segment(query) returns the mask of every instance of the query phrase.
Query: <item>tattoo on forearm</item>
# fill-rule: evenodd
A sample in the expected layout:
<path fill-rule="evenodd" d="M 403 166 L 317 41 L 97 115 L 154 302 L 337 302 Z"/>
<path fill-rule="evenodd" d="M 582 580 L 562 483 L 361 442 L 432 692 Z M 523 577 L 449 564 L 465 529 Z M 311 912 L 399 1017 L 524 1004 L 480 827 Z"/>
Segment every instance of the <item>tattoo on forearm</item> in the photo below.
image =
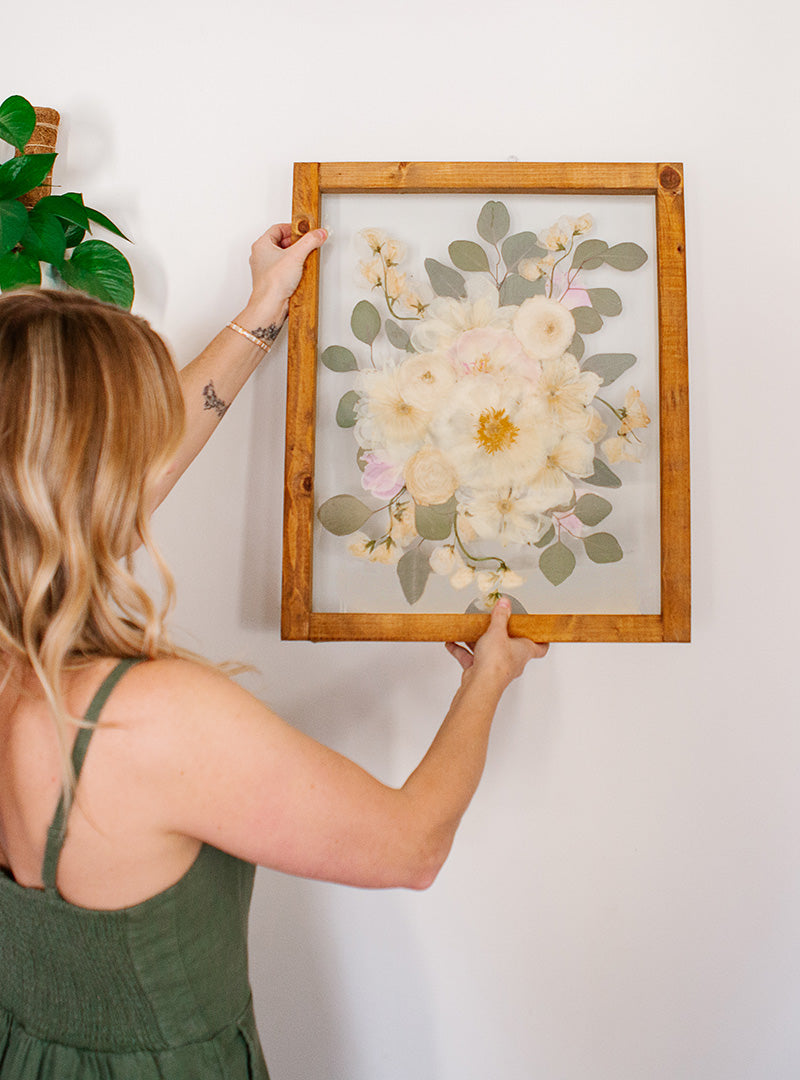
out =
<path fill-rule="evenodd" d="M 254 336 L 262 340 L 272 343 L 276 340 L 280 332 L 282 324 L 277 325 L 273 323 L 266 328 L 257 328 L 251 331 Z"/>
<path fill-rule="evenodd" d="M 215 409 L 220 419 L 224 415 L 228 408 L 228 404 L 218 397 L 214 388 L 213 381 L 211 381 L 203 388 L 204 410 Z"/>

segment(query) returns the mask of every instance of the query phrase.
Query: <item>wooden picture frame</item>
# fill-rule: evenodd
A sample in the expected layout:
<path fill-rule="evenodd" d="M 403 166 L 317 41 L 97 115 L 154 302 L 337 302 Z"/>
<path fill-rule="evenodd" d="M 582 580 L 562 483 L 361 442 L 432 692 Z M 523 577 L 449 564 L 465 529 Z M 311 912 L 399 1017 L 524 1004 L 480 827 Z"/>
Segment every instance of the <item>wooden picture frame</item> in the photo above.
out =
<path fill-rule="evenodd" d="M 509 632 L 541 641 L 690 641 L 690 583 L 688 374 L 683 183 L 683 165 L 676 163 L 362 163 L 297 163 L 294 168 L 293 225 L 297 236 L 324 224 L 323 201 L 327 195 L 411 194 L 435 197 L 450 193 L 485 195 L 487 199 L 520 195 L 645 196 L 654 214 L 654 281 L 657 294 L 653 317 L 658 403 L 653 409 L 658 435 L 656 530 L 660 533 L 660 567 L 656 567 L 656 611 L 566 611 L 512 614 Z M 315 491 L 315 466 L 319 355 L 325 343 L 318 342 L 320 302 L 320 257 L 317 251 L 307 261 L 302 280 L 290 304 L 285 479 L 283 573 L 281 632 L 285 640 L 475 640 L 487 626 L 488 613 L 418 613 L 399 603 L 397 611 L 314 610 L 312 582 L 314 532 L 319 506 Z"/>

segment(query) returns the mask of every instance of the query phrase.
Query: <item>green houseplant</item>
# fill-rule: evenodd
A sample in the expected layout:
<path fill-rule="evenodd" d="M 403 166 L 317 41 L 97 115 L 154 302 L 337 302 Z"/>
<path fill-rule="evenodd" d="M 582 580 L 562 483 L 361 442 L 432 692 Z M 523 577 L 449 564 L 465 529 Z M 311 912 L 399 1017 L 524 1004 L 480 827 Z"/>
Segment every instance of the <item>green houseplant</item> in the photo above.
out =
<path fill-rule="evenodd" d="M 55 278 L 68 286 L 130 310 L 134 294 L 133 274 L 125 256 L 112 244 L 91 237 L 91 224 L 100 226 L 121 239 L 128 239 L 106 216 L 85 204 L 81 194 L 71 193 L 43 196 L 30 207 L 21 200 L 44 182 L 53 166 L 56 153 L 26 153 L 25 149 L 36 126 L 36 111 L 25 98 L 15 95 L 0 103 L 0 139 L 19 152 L 0 166 L 0 291 L 42 283 L 42 264 L 50 266 Z"/>

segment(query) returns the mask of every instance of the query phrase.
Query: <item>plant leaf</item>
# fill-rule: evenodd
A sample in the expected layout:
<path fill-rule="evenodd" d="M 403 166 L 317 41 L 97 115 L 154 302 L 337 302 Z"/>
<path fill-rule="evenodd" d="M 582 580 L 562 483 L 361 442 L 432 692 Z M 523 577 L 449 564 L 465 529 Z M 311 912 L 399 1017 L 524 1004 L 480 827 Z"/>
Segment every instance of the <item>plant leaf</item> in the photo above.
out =
<path fill-rule="evenodd" d="M 535 542 L 535 546 L 539 548 L 544 548 L 550 545 L 555 537 L 555 529 L 552 523 L 546 532 L 539 540 Z"/>
<path fill-rule="evenodd" d="M 89 207 L 85 207 L 86 213 L 89 220 L 98 224 L 115 235 L 125 240 L 130 243 L 131 241 L 110 219 L 100 212 Z"/>
<path fill-rule="evenodd" d="M 61 219 L 79 226 L 84 230 L 89 229 L 89 219 L 83 203 L 68 195 L 51 195 L 43 198 L 37 204 L 37 209 L 45 209 Z"/>
<path fill-rule="evenodd" d="M 65 229 L 59 219 L 47 210 L 40 210 L 38 204 L 29 212 L 27 226 L 21 241 L 24 250 L 38 260 L 59 267 L 64 258 L 66 247 Z"/>
<path fill-rule="evenodd" d="M 613 289 L 607 288 L 587 289 L 591 305 L 596 312 L 602 316 L 613 317 L 619 315 L 622 310 L 622 302 L 620 297 Z"/>
<path fill-rule="evenodd" d="M 413 352 L 414 350 L 407 332 L 395 322 L 387 319 L 384 325 L 387 338 L 394 347 L 402 351 Z"/>
<path fill-rule="evenodd" d="M 623 552 L 616 538 L 609 533 L 601 532 L 591 534 L 582 538 L 587 555 L 594 563 L 607 563 L 619 561 L 623 558 Z"/>
<path fill-rule="evenodd" d="M 447 503 L 436 506 L 425 506 L 415 505 L 415 526 L 419 535 L 425 539 L 439 541 L 447 539 L 451 534 L 456 511 L 456 501 L 454 496 Z"/>
<path fill-rule="evenodd" d="M 593 463 L 594 467 L 594 471 L 592 475 L 583 479 L 583 482 L 595 486 L 614 488 L 619 488 L 622 483 L 620 479 L 601 459 L 596 457 Z"/>
<path fill-rule="evenodd" d="M 608 385 L 612 383 L 636 363 L 636 357 L 632 354 L 601 353 L 593 355 L 587 358 L 582 365 L 583 371 L 590 371 L 600 375 L 603 380 L 602 385 Z"/>
<path fill-rule="evenodd" d="M 356 338 L 366 344 L 371 346 L 381 328 L 381 318 L 378 311 L 373 304 L 366 300 L 362 300 L 356 304 L 351 317 L 351 329 Z"/>
<path fill-rule="evenodd" d="M 417 547 L 406 551 L 397 564 L 397 572 L 400 583 L 407 602 L 411 605 L 415 604 L 423 595 L 431 569 L 427 555 Z"/>
<path fill-rule="evenodd" d="M 74 248 L 70 258 L 56 268 L 69 286 L 128 310 L 133 303 L 134 291 L 133 273 L 125 256 L 109 243 L 95 239 L 82 242 Z"/>
<path fill-rule="evenodd" d="M 572 314 L 575 321 L 576 331 L 581 334 L 593 333 L 601 329 L 603 324 L 602 317 L 591 307 L 585 306 L 581 306 L 572 309 Z"/>
<path fill-rule="evenodd" d="M 53 153 L 43 153 L 41 154 L 25 154 L 11 159 L 0 166 L 0 199 L 15 199 L 40 185 L 44 180 L 50 171 L 57 155 Z"/>
<path fill-rule="evenodd" d="M 555 586 L 559 585 L 570 576 L 576 565 L 575 555 L 563 542 L 559 541 L 544 550 L 539 560 L 539 568 L 547 579 Z"/>
<path fill-rule="evenodd" d="M 621 243 L 609 248 L 604 257 L 606 263 L 616 269 L 624 271 L 633 271 L 642 266 L 648 259 L 647 252 L 640 246 L 634 243 Z"/>
<path fill-rule="evenodd" d="M 28 285 L 33 285 L 37 286 L 41 284 L 41 270 L 38 260 L 24 252 L 8 252 L 0 258 L 0 291 Z"/>
<path fill-rule="evenodd" d="M 521 232 L 508 237 L 502 244 L 501 251 L 507 269 L 510 273 L 515 270 L 520 261 L 527 259 L 539 259 L 546 255 L 546 249 L 538 245 L 537 235 L 532 232 Z"/>
<path fill-rule="evenodd" d="M 429 257 L 424 263 L 425 268 L 435 293 L 440 296 L 449 296 L 457 299 L 466 297 L 465 280 L 459 272 Z"/>
<path fill-rule="evenodd" d="M 576 360 L 580 361 L 585 352 L 585 344 L 581 336 L 576 332 L 571 342 L 566 351 L 570 353 Z"/>
<path fill-rule="evenodd" d="M 579 243 L 574 252 L 571 268 L 581 267 L 586 270 L 595 269 L 602 265 L 605 260 L 605 254 L 608 249 L 608 245 L 605 241 L 597 239 L 589 239 Z"/>
<path fill-rule="evenodd" d="M 477 230 L 479 235 L 490 244 L 495 244 L 508 234 L 510 226 L 510 218 L 508 210 L 502 202 L 496 201 L 489 201 L 483 207 L 480 212 L 477 223 Z"/>
<path fill-rule="evenodd" d="M 320 359 L 324 366 L 333 371 L 338 372 L 343 372 L 357 370 L 358 366 L 354 354 L 348 349 L 341 346 L 333 345 L 325 349 L 321 355 Z"/>
<path fill-rule="evenodd" d="M 452 242 L 449 246 L 448 251 L 452 262 L 460 270 L 471 272 L 490 271 L 488 257 L 483 247 L 472 241 L 459 240 Z"/>
<path fill-rule="evenodd" d="M 517 274 L 509 274 L 502 283 L 499 292 L 499 306 L 518 306 L 531 296 L 543 294 L 545 290 L 545 278 L 541 277 L 537 281 L 531 282 Z"/>
<path fill-rule="evenodd" d="M 581 496 L 574 507 L 573 512 L 583 524 L 593 527 L 600 523 L 613 509 L 612 504 L 605 499 L 593 493 L 588 493 Z"/>
<path fill-rule="evenodd" d="M 35 108 L 23 97 L 18 95 L 7 97 L 0 106 L 0 138 L 22 152 L 33 133 L 36 122 Z"/>
<path fill-rule="evenodd" d="M 28 221 L 28 213 L 26 207 L 15 199 L 0 201 L 0 256 L 10 252 L 20 241 L 27 227 Z"/>
<path fill-rule="evenodd" d="M 317 512 L 317 516 L 324 528 L 335 535 L 340 536 L 348 535 L 358 530 L 372 516 L 372 511 L 356 497 L 348 494 L 342 494 L 329 499 L 320 506 Z"/>
<path fill-rule="evenodd" d="M 359 398 L 357 391 L 353 390 L 348 390 L 341 398 L 338 404 L 336 415 L 336 421 L 337 425 L 343 428 L 351 428 L 355 426 L 357 419 L 356 408 Z"/>

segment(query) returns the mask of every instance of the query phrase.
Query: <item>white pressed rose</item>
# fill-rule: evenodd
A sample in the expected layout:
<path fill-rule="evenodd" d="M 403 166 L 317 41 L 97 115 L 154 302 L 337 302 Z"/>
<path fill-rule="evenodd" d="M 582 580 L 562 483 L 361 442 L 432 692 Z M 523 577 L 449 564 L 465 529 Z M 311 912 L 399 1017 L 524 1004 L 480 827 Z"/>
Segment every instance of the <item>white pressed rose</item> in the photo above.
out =
<path fill-rule="evenodd" d="M 451 391 L 457 379 L 451 363 L 439 353 L 411 355 L 398 365 L 398 385 L 403 396 L 410 403 L 420 408 L 433 411 L 441 400 Z"/>
<path fill-rule="evenodd" d="M 475 570 L 471 567 L 462 563 L 449 578 L 450 583 L 452 587 L 459 590 L 471 585 L 475 577 Z"/>
<path fill-rule="evenodd" d="M 436 506 L 447 502 L 455 492 L 458 485 L 458 477 L 451 461 L 441 450 L 430 446 L 424 446 L 409 459 L 404 470 L 404 482 L 409 493 L 419 506 Z"/>
<path fill-rule="evenodd" d="M 388 366 L 379 370 L 365 370 L 358 373 L 354 382 L 359 394 L 357 409 L 359 420 L 356 426 L 356 435 L 362 446 L 371 447 L 380 446 L 388 450 L 391 456 L 397 458 L 401 453 L 399 447 L 414 446 L 422 441 L 427 431 L 430 420 L 429 413 L 406 400 L 399 386 L 397 368 Z"/>
<path fill-rule="evenodd" d="M 429 558 L 429 563 L 433 572 L 440 575 L 448 575 L 461 566 L 463 563 L 458 556 L 453 545 L 443 545 L 434 549 Z"/>
<path fill-rule="evenodd" d="M 497 289 L 491 281 L 472 276 L 466 285 L 467 297 L 461 300 L 449 297 L 435 297 L 425 312 L 424 317 L 414 329 L 411 336 L 414 347 L 420 352 L 440 351 L 449 348 L 461 334 L 468 330 L 487 326 L 507 328 L 516 309 L 512 307 L 499 307 Z"/>
<path fill-rule="evenodd" d="M 601 377 L 593 372 L 582 372 L 576 359 L 569 352 L 542 362 L 542 373 L 537 390 L 550 421 L 563 430 L 586 432 L 593 420 L 593 416 L 586 408 L 594 397 L 602 382 Z"/>
<path fill-rule="evenodd" d="M 458 338 L 449 353 L 456 371 L 463 374 L 478 374 L 511 375 L 520 376 L 530 380 L 532 385 L 538 381 L 541 369 L 540 363 L 527 354 L 515 334 L 508 330 L 493 328 L 479 328 L 467 331 Z"/>
<path fill-rule="evenodd" d="M 535 296 L 525 300 L 517 311 L 513 321 L 514 332 L 530 356 L 542 361 L 560 356 L 566 351 L 575 334 L 575 320 L 570 310 L 557 301 L 543 296 Z"/>
<path fill-rule="evenodd" d="M 542 276 L 543 270 L 540 264 L 539 260 L 531 259 L 522 259 L 517 266 L 517 271 L 520 276 L 529 281 L 534 282 Z"/>

